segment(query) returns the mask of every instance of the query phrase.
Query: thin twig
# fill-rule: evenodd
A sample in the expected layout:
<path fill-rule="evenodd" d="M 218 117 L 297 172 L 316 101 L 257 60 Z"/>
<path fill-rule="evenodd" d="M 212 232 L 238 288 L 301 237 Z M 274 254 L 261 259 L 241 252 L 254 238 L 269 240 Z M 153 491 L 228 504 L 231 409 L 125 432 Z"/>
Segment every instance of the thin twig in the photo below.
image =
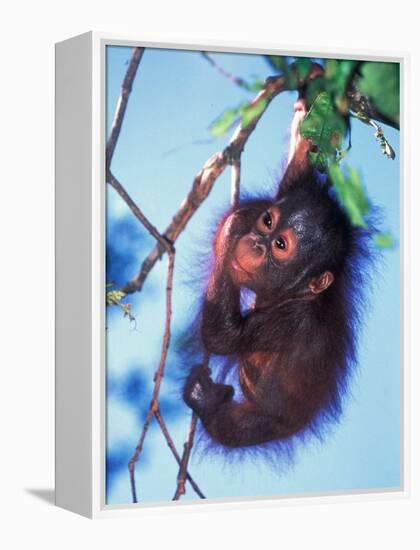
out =
<path fill-rule="evenodd" d="M 133 502 L 137 503 L 137 491 L 135 477 L 135 466 L 143 449 L 145 439 L 153 417 L 155 417 L 168 444 L 180 467 L 177 479 L 177 488 L 173 500 L 178 500 L 185 492 L 185 484 L 187 479 L 200 497 L 205 498 L 188 472 L 188 463 L 193 443 L 198 417 L 193 413 L 182 457 L 180 458 L 160 413 L 158 400 L 160 388 L 164 373 L 171 335 L 172 299 L 172 290 L 175 255 L 174 243 L 192 216 L 210 192 L 216 180 L 224 170 L 228 164 L 232 164 L 232 200 L 235 204 L 238 200 L 240 173 L 240 157 L 247 141 L 272 99 L 285 88 L 285 79 L 281 76 L 268 79 L 264 88 L 256 97 L 250 105 L 256 105 L 261 101 L 262 107 L 252 121 L 244 127 L 238 126 L 229 144 L 223 151 L 212 156 L 206 163 L 194 180 L 192 188 L 178 210 L 164 234 L 160 233 L 143 214 L 124 188 L 111 172 L 110 168 L 112 159 L 120 133 L 133 83 L 143 52 L 143 48 L 136 48 L 133 53 L 122 86 L 106 150 L 106 181 L 112 185 L 129 207 L 135 216 L 158 242 L 155 247 L 144 261 L 137 277 L 122 289 L 126 294 L 140 290 L 149 272 L 164 253 L 168 252 L 168 268 L 166 292 L 166 309 L 164 334 L 159 365 L 155 373 L 153 394 L 135 451 L 128 465 Z"/>
<path fill-rule="evenodd" d="M 220 152 L 209 160 L 194 180 L 191 191 L 181 205 L 178 211 L 165 231 L 163 235 L 168 241 L 174 243 L 197 209 L 208 195 L 215 181 L 225 168 L 226 164 Z M 166 250 L 161 244 L 157 244 L 143 262 L 139 273 L 135 278 L 124 285 L 120 290 L 127 294 L 140 290 L 149 273 L 155 264 L 162 256 Z"/>
<path fill-rule="evenodd" d="M 190 455 L 193 445 L 195 432 L 197 424 L 197 415 L 193 412 L 187 438 L 184 444 L 184 449 L 180 467 L 177 479 L 177 486 L 175 494 L 172 500 L 179 500 L 181 496 L 185 494 L 186 490 L 185 485 L 187 474 L 187 468 Z"/>
<path fill-rule="evenodd" d="M 181 466 L 182 460 L 180 456 L 170 435 L 159 409 L 155 413 L 155 417 L 159 425 L 168 445 L 174 456 L 179 466 Z M 190 483 L 193 489 L 197 494 L 200 498 L 204 499 L 206 498 L 188 471 L 186 471 L 186 478 Z"/>
<path fill-rule="evenodd" d="M 203 51 L 201 53 L 204 59 L 209 62 L 210 65 L 218 72 L 227 79 L 232 82 L 238 86 L 250 91 L 250 85 L 243 79 L 230 73 L 217 63 L 212 56 L 208 53 Z"/>
<path fill-rule="evenodd" d="M 123 81 L 114 116 L 109 137 L 106 148 L 106 163 L 107 169 L 110 167 L 112 159 L 120 133 L 134 79 L 136 75 L 138 67 L 145 49 L 139 47 L 134 49 L 126 74 Z"/>
<path fill-rule="evenodd" d="M 149 221 L 136 204 L 122 185 L 109 170 L 107 176 L 107 181 L 118 193 L 136 217 L 144 226 L 149 232 L 160 244 L 163 247 L 167 250 L 173 250 L 173 246 L 167 239 L 162 236 L 153 224 Z"/>
<path fill-rule="evenodd" d="M 133 83 L 144 49 L 136 48 L 133 53 L 123 82 L 114 117 L 111 130 L 106 149 L 106 180 L 116 190 L 135 216 L 158 242 L 161 247 L 168 252 L 169 256 L 167 285 L 166 292 L 166 314 L 164 338 L 160 362 L 154 378 L 155 384 L 152 398 L 135 452 L 129 464 L 130 479 L 133 501 L 137 503 L 137 494 L 134 473 L 135 465 L 141 453 L 148 430 L 154 415 L 155 416 L 165 438 L 179 465 L 181 464 L 181 459 L 159 411 L 158 399 L 161 382 L 163 377 L 165 364 L 170 341 L 170 332 L 172 287 L 175 253 L 172 243 L 160 234 L 156 228 L 145 216 L 122 185 L 112 173 L 110 169 L 111 162 L 120 133 Z M 206 498 L 187 471 L 186 475 L 193 488 L 201 498 Z"/>
<path fill-rule="evenodd" d="M 191 417 L 186 440 L 184 444 L 184 449 L 177 478 L 177 488 L 173 500 L 179 500 L 182 495 L 185 494 L 185 479 L 188 479 L 188 464 L 193 444 L 198 418 L 194 412 Z M 203 368 L 208 370 L 210 361 L 210 353 L 205 350 L 203 360 Z"/>
<path fill-rule="evenodd" d="M 174 217 L 162 236 L 174 243 L 189 221 L 199 207 L 209 194 L 216 180 L 222 173 L 228 164 L 235 162 L 240 156 L 248 139 L 252 133 L 261 117 L 274 97 L 284 90 L 285 80 L 283 76 L 268 78 L 265 86 L 253 100 L 251 106 L 263 101 L 263 107 L 257 116 L 244 127 L 240 124 L 235 131 L 228 146 L 221 152 L 217 153 L 210 158 L 194 179 L 191 190 L 183 201 Z M 127 282 L 120 290 L 127 294 L 140 291 L 150 271 L 165 252 L 166 248 L 159 243 L 149 254 L 143 262 L 138 273 L 132 280 Z"/>
<path fill-rule="evenodd" d="M 129 472 L 130 478 L 130 484 L 132 493 L 132 497 L 133 503 L 138 503 L 135 479 L 135 465 L 138 459 L 143 448 L 144 441 L 149 427 L 154 414 L 153 407 L 153 400 L 149 407 L 145 422 L 144 422 L 141 435 L 135 450 L 135 452 L 128 465 Z"/>
<path fill-rule="evenodd" d="M 157 230 L 148 220 L 115 177 L 109 172 L 108 176 L 108 181 L 117 191 L 136 217 L 161 244 L 169 253 L 168 279 L 167 288 L 167 303 L 165 329 L 165 334 L 160 364 L 154 379 L 155 383 L 154 392 L 142 430 L 141 435 L 134 454 L 129 463 L 130 482 L 132 492 L 133 502 L 137 502 L 137 495 L 134 472 L 135 465 L 143 448 L 144 441 L 153 416 L 155 416 L 164 436 L 176 459 L 178 464 L 181 465 L 181 459 L 177 451 L 160 413 L 158 403 L 159 391 L 166 359 L 170 338 L 171 300 L 174 260 L 175 252 L 172 244 L 162 237 Z M 206 498 L 188 472 L 187 471 L 186 477 L 200 498 Z"/>
<path fill-rule="evenodd" d="M 169 251 L 166 293 L 166 302 L 165 325 L 162 349 L 159 365 L 154 376 L 154 384 L 153 395 L 142 431 L 137 446 L 128 466 L 129 470 L 133 502 L 137 503 L 137 495 L 135 479 L 135 465 L 143 448 L 144 441 L 152 418 L 159 409 L 158 402 L 160 388 L 164 373 L 165 365 L 170 342 L 171 333 L 170 328 L 172 312 L 172 291 L 174 267 L 175 255 L 175 251 Z"/>

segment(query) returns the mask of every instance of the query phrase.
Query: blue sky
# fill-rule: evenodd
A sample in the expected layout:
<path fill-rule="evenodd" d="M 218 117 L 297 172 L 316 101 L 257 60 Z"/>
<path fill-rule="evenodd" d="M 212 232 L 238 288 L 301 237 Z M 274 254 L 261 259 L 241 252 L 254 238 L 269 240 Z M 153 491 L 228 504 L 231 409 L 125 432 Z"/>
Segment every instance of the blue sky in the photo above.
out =
<path fill-rule="evenodd" d="M 365 323 L 360 343 L 359 366 L 354 376 L 342 419 L 324 442 L 310 441 L 299 448 L 293 465 L 287 468 L 248 458 L 240 462 L 227 463 L 221 456 L 199 450 L 192 455 L 190 471 L 208 498 L 280 495 L 396 487 L 400 485 L 400 296 L 399 263 L 399 132 L 385 126 L 386 135 L 397 154 L 393 162 L 382 155 L 371 128 L 355 121 L 348 163 L 360 171 L 371 200 L 383 212 L 383 229 L 391 231 L 398 242 L 393 250 L 385 251 L 379 264 L 365 314 Z M 148 49 L 142 58 L 113 160 L 112 170 L 148 218 L 163 231 L 189 190 L 195 175 L 210 156 L 224 147 L 230 138 L 229 134 L 217 140 L 211 137 L 208 127 L 226 107 L 233 107 L 252 97 L 220 75 L 196 52 Z M 107 446 L 109 470 L 107 504 L 131 503 L 127 463 L 137 443 L 145 410 L 151 398 L 152 380 L 160 356 L 164 321 L 164 291 L 166 279 L 166 260 L 155 266 L 141 292 L 128 298 L 137 322 L 132 326 L 118 308 L 109 308 L 107 323 Z M 208 251 L 211 231 L 218 216 L 229 204 L 230 185 L 227 169 L 177 242 L 172 321 L 173 339 L 162 390 L 162 410 L 177 447 L 181 451 L 191 413 L 180 400 L 180 388 L 188 359 L 176 352 L 176 340 L 187 327 L 193 313 L 198 286 L 191 283 L 200 276 L 196 250 Z M 272 102 L 248 142 L 242 157 L 242 190 L 250 192 L 272 191 L 287 154 L 288 132 L 295 95 L 283 94 Z M 108 278 L 120 285 L 133 276 L 153 244 L 153 239 L 145 232 L 113 189 L 107 188 Z M 173 496 L 178 468 L 159 430 L 152 427 L 136 470 L 139 495 L 142 501 L 168 501 Z M 131 50 L 123 47 L 107 47 L 107 120 L 111 121 Z M 266 78 L 271 71 L 261 55 L 214 54 L 215 59 L 226 69 L 243 78 Z M 196 498 L 189 488 L 185 498 Z"/>

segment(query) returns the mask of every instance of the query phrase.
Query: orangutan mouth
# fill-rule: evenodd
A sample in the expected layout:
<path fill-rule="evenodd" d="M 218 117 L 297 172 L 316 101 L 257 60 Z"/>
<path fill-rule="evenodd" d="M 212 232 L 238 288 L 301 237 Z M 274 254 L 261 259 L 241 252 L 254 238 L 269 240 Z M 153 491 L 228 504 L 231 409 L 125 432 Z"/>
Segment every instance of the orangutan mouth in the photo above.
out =
<path fill-rule="evenodd" d="M 249 280 L 253 280 L 253 275 L 245 269 L 242 266 L 238 260 L 234 257 L 232 260 L 231 265 L 234 271 L 238 274 L 241 279 Z"/>

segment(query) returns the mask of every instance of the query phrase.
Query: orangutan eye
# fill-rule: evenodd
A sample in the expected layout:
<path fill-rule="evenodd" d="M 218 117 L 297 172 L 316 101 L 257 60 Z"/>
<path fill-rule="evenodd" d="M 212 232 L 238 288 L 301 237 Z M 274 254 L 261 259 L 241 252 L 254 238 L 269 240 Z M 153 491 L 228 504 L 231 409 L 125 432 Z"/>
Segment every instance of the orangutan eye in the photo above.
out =
<path fill-rule="evenodd" d="M 271 229 L 272 225 L 272 218 L 269 212 L 265 212 L 265 213 L 263 216 L 262 220 L 264 224 L 267 228 Z"/>
<path fill-rule="evenodd" d="M 286 249 L 286 242 L 282 237 L 278 237 L 275 242 L 275 246 L 279 249 L 284 250 Z"/>
<path fill-rule="evenodd" d="M 275 208 L 270 208 L 265 211 L 261 213 L 256 222 L 256 230 L 264 235 L 268 235 L 272 233 L 278 222 L 280 215 Z"/>

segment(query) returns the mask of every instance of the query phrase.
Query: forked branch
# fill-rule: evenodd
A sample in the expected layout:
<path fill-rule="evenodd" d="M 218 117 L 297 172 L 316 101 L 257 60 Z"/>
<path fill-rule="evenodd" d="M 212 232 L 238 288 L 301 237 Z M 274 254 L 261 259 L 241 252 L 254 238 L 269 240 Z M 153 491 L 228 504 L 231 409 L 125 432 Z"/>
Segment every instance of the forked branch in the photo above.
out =
<path fill-rule="evenodd" d="M 172 287 L 175 257 L 175 250 L 172 243 L 165 237 L 161 235 L 154 225 L 150 222 L 130 196 L 123 186 L 111 172 L 110 166 L 122 125 L 133 83 L 143 52 L 143 48 L 136 48 L 133 53 L 123 83 L 106 149 L 106 180 L 117 192 L 138 220 L 157 241 L 159 245 L 168 253 L 168 272 L 166 290 L 166 303 L 165 326 L 162 350 L 159 365 L 154 377 L 154 388 L 152 398 L 135 452 L 129 463 L 130 479 L 133 501 L 137 503 L 137 493 L 135 481 L 135 465 L 143 448 L 144 443 L 151 421 L 155 417 L 167 442 L 177 462 L 181 466 L 182 461 L 160 413 L 158 399 L 169 347 L 171 334 L 170 329 L 172 311 L 171 307 L 172 295 Z M 201 499 L 205 497 L 188 472 L 185 472 L 185 476 Z"/>
<path fill-rule="evenodd" d="M 191 189 L 174 216 L 162 236 L 174 244 L 180 234 L 185 228 L 191 218 L 210 193 L 216 180 L 223 172 L 228 165 L 238 165 L 239 160 L 247 141 L 273 98 L 284 90 L 285 80 L 282 75 L 268 79 L 265 86 L 258 94 L 251 103 L 252 106 L 262 105 L 252 120 L 245 126 L 239 123 L 228 145 L 224 150 L 213 155 L 206 163 L 194 179 Z M 153 249 L 143 262 L 138 273 L 132 280 L 127 282 L 120 290 L 127 294 L 141 290 L 148 275 L 156 263 L 167 250 L 159 242 Z"/>
<path fill-rule="evenodd" d="M 192 416 L 187 437 L 187 438 L 184 444 L 184 450 L 177 479 L 177 486 L 175 494 L 172 500 L 179 500 L 181 496 L 185 494 L 186 490 L 184 485 L 188 475 L 187 471 L 187 467 L 193 445 L 195 432 L 197 424 L 197 415 L 192 412 Z"/>
<path fill-rule="evenodd" d="M 193 414 L 191 420 L 182 456 L 179 455 L 160 412 L 159 405 L 159 394 L 164 373 L 171 336 L 172 292 L 175 258 L 174 244 L 194 214 L 210 193 L 215 182 L 228 165 L 232 165 L 231 188 L 231 202 L 234 207 L 239 201 L 241 156 L 247 141 L 272 100 L 285 89 L 285 77 L 279 76 L 269 78 L 262 89 L 251 103 L 251 107 L 255 107 L 255 116 L 244 125 L 239 123 L 226 149 L 212 156 L 204 165 L 194 179 L 191 189 L 183 201 L 163 234 L 148 220 L 110 169 L 113 156 L 122 126 L 134 80 L 143 52 L 143 48 L 135 48 L 123 82 L 106 150 L 106 180 L 117 192 L 138 220 L 158 242 L 143 262 L 137 275 L 120 289 L 126 294 L 140 291 L 148 275 L 158 260 L 166 253 L 168 254 L 168 265 L 166 289 L 166 305 L 164 333 L 159 364 L 155 372 L 153 394 L 135 451 L 129 463 L 130 480 L 133 502 L 137 502 L 138 498 L 135 477 L 135 467 L 142 451 L 151 422 L 155 418 L 168 445 L 179 466 L 179 470 L 174 500 L 178 500 L 186 492 L 185 485 L 187 480 L 200 498 L 206 498 L 188 472 L 188 464 L 193 444 L 197 423 L 197 416 Z"/>

